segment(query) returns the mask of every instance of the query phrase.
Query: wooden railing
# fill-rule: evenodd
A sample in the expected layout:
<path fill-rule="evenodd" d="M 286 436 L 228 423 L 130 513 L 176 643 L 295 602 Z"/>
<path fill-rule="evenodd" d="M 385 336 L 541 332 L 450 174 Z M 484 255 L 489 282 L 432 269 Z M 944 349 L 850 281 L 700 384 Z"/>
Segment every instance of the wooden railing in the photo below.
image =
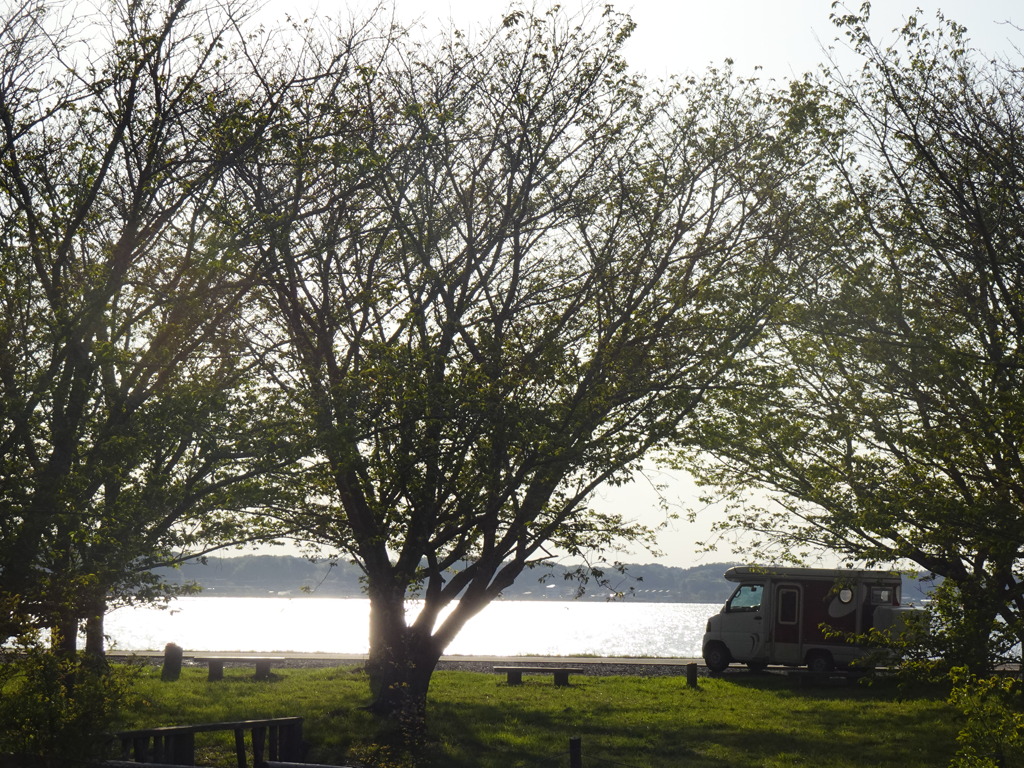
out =
<path fill-rule="evenodd" d="M 164 727 L 120 732 L 113 735 L 120 741 L 122 759 L 143 763 L 195 766 L 195 734 L 204 732 L 233 731 L 238 768 L 248 768 L 245 732 L 250 732 L 254 768 L 258 768 L 268 761 L 300 761 L 302 757 L 302 717 L 270 719 Z"/>

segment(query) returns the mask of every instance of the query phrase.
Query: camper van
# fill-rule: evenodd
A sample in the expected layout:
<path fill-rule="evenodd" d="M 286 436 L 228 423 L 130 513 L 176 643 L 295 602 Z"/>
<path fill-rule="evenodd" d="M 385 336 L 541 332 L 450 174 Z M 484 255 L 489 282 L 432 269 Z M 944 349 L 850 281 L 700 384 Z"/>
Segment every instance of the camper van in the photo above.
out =
<path fill-rule="evenodd" d="M 872 628 L 892 630 L 903 625 L 903 611 L 916 609 L 900 606 L 901 577 L 885 571 L 845 570 L 744 566 L 730 568 L 725 574 L 725 579 L 738 585 L 720 612 L 709 619 L 703 641 L 703 654 L 706 665 L 711 671 L 722 671 L 732 663 L 744 663 L 754 670 L 770 664 L 805 666 L 814 671 L 825 672 L 848 665 L 868 653 L 866 648 L 851 644 L 841 636 L 826 637 L 822 625 L 844 634 L 862 634 Z"/>

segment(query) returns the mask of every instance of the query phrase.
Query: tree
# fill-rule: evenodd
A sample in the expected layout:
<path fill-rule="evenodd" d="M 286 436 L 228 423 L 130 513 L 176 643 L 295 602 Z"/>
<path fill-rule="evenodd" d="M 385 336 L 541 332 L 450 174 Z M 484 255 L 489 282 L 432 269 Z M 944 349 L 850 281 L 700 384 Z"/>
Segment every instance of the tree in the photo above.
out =
<path fill-rule="evenodd" d="M 765 346 L 756 386 L 717 397 L 718 418 L 703 423 L 705 443 L 715 456 L 703 464 L 703 480 L 737 491 L 756 487 L 773 492 L 769 504 L 740 509 L 726 524 L 762 534 L 761 544 L 799 549 L 814 543 L 854 561 L 914 564 L 946 578 L 946 639 L 954 656 L 978 670 L 1024 636 L 1024 585 L 1021 580 L 1024 411 L 1022 400 L 1024 181 L 1024 79 L 1015 63 L 983 60 L 969 48 L 964 28 L 943 19 L 932 29 L 911 17 L 894 46 L 881 47 L 867 34 L 867 10 L 836 19 L 865 63 L 859 77 L 849 80 L 833 69 L 821 85 L 802 84 L 807 113 L 831 139 L 832 186 L 827 229 L 832 240 L 782 328 Z"/>
<path fill-rule="evenodd" d="M 371 605 L 369 674 L 376 712 L 422 718 L 430 677 L 442 652 L 457 632 L 526 569 L 563 554 L 606 550 L 618 541 L 650 542 L 652 532 L 623 515 L 589 507 L 590 494 L 603 483 L 625 483 L 644 455 L 669 441 L 685 439 L 709 389 L 731 384 L 744 353 L 763 331 L 801 259 L 789 236 L 811 176 L 777 99 L 720 71 L 656 93 L 630 74 L 617 52 L 632 24 L 609 10 L 598 19 L 515 11 L 473 43 L 455 33 L 432 44 L 411 45 L 407 36 L 371 35 L 308 58 L 324 64 L 293 104 L 286 142 L 247 171 L 251 209 L 266 222 L 269 233 L 255 244 L 266 267 L 267 356 L 284 366 L 280 381 L 306 412 L 327 510 L 299 520 L 313 539 L 341 550 L 363 569 Z M 405 614 L 410 595 L 424 601 L 418 616 Z"/>
<path fill-rule="evenodd" d="M 0 399 L 0 567 L 5 638 L 28 626 L 52 627 L 57 645 L 73 650 L 80 620 L 89 619 L 88 649 L 102 652 L 102 617 L 109 599 L 142 599 L 160 592 L 148 569 L 254 535 L 240 527 L 239 513 L 276 502 L 274 475 L 287 465 L 295 441 L 278 428 L 286 415 L 272 413 L 273 390 L 261 384 L 253 363 L 244 356 L 244 300 L 253 283 L 252 269 L 221 235 L 225 174 L 259 141 L 274 103 L 246 93 L 241 43 L 232 33 L 239 18 L 208 13 L 183 1 L 111 3 L 109 16 L 63 21 L 61 10 L 28 0 L 0 18 Z"/>

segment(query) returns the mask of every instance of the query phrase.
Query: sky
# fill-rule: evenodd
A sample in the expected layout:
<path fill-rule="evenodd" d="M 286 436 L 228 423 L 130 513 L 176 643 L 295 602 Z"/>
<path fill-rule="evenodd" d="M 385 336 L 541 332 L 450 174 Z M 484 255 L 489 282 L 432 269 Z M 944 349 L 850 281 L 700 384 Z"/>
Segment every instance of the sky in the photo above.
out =
<path fill-rule="evenodd" d="M 831 54 L 840 65 L 852 71 L 855 62 L 831 21 L 832 0 L 626 0 L 612 3 L 615 9 L 629 13 L 637 26 L 623 53 L 631 65 L 654 79 L 698 73 L 732 58 L 735 73 L 784 80 L 815 69 Z M 669 510 L 683 515 L 659 533 L 659 549 L 664 553 L 658 559 L 641 550 L 618 555 L 623 562 L 652 562 L 683 567 L 738 559 L 725 542 L 719 542 L 716 552 L 700 552 L 694 543 L 708 539 L 712 522 L 722 515 L 717 507 L 701 509 L 694 523 L 686 521 L 686 510 L 699 508 L 699 491 L 683 472 L 651 469 L 629 486 L 604 490 L 595 495 L 592 506 L 613 510 L 654 527 L 666 520 L 654 485 L 664 486 L 660 493 Z M 919 20 L 932 24 L 937 11 L 967 27 L 973 45 L 989 56 L 998 54 L 1020 58 L 1018 46 L 1024 47 L 1024 34 L 1014 26 L 1024 27 L 1024 5 L 1017 0 L 949 0 L 945 2 L 877 0 L 872 5 L 870 29 L 878 42 L 894 40 L 893 29 L 902 26 L 908 16 L 920 8 Z M 466 31 L 501 16 L 510 3 L 491 0 L 397 0 L 387 4 L 401 21 L 417 22 L 427 31 L 445 28 L 449 20 Z M 367 12 L 377 4 L 372 0 L 269 0 L 263 13 L 278 14 L 327 15 L 342 18 Z M 581 7 L 579 0 L 565 0 L 560 4 L 568 11 Z M 857 11 L 862 2 L 855 0 L 845 7 Z"/>
<path fill-rule="evenodd" d="M 734 61 L 737 73 L 751 74 L 757 66 L 769 77 L 784 78 L 811 70 L 824 58 L 822 49 L 836 45 L 837 30 L 831 22 L 832 0 L 593 0 L 597 8 L 607 3 L 630 15 L 638 25 L 624 52 L 632 65 L 657 78 L 672 74 L 700 73 L 708 64 L 720 64 L 728 57 Z M 872 6 L 872 31 L 884 37 L 919 7 L 923 20 L 934 21 L 936 10 L 966 26 L 978 47 L 989 52 L 1011 52 L 1014 42 L 1024 42 L 1024 36 L 1006 22 L 1024 26 L 1024 6 L 1017 0 L 949 0 L 945 2 L 902 0 L 875 0 Z M 426 30 L 443 28 L 450 18 L 459 29 L 471 29 L 501 16 L 511 3 L 499 0 L 381 0 L 383 8 L 394 8 L 398 20 L 420 23 Z M 347 18 L 350 13 L 358 15 L 377 6 L 377 0 L 266 0 L 266 12 L 317 15 Z M 581 7 L 581 0 L 563 0 L 560 5 L 568 11 Z M 862 0 L 851 0 L 844 7 L 858 11 Z M 525 0 L 520 6 L 536 1 L 537 8 L 547 7 L 541 0 Z M 836 50 L 842 54 L 842 42 Z"/>

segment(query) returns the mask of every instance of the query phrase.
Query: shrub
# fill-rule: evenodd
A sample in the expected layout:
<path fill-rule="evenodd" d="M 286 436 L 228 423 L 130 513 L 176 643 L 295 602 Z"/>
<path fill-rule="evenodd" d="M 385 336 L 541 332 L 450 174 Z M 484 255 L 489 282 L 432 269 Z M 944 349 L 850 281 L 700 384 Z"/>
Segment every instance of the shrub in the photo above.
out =
<path fill-rule="evenodd" d="M 997 768 L 1024 765 L 1024 714 L 1020 712 L 1024 687 L 1021 680 L 1004 676 L 979 677 L 971 674 L 963 667 L 951 670 L 953 686 L 950 701 L 965 714 L 965 723 L 957 738 L 959 748 L 950 768 Z"/>
<path fill-rule="evenodd" d="M 135 670 L 131 667 L 112 667 L 84 655 L 62 656 L 43 646 L 37 636 L 28 636 L 4 650 L 0 659 L 0 721 L 6 725 L 0 733 L 0 755 L 7 755 L 19 765 L 60 766 L 103 755 L 112 722 L 126 701 Z"/>

